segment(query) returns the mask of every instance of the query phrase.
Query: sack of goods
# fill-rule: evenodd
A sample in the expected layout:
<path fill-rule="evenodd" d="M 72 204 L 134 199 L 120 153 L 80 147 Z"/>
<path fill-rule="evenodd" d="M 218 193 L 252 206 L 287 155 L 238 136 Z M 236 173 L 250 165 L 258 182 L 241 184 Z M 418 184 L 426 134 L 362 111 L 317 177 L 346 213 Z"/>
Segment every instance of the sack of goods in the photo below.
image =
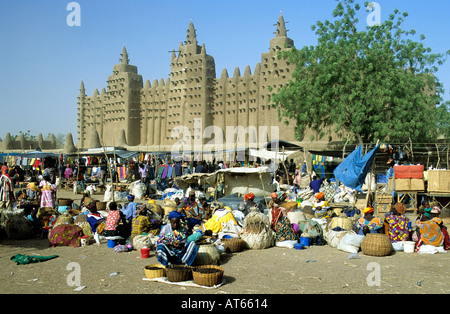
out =
<path fill-rule="evenodd" d="M 241 233 L 241 239 L 245 240 L 246 246 L 250 249 L 264 249 L 273 246 L 275 242 L 275 234 L 271 228 L 271 224 L 268 216 L 262 213 L 256 212 L 250 212 L 245 218 L 243 227 Z"/>

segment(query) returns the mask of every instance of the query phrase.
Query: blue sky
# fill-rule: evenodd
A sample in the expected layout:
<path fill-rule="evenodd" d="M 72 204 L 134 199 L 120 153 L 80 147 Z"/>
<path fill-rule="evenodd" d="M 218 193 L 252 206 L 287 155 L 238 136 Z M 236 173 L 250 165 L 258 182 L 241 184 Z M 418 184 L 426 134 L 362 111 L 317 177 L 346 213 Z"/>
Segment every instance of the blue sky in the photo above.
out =
<path fill-rule="evenodd" d="M 199 44 L 205 43 L 207 53 L 215 57 L 217 77 L 225 67 L 231 76 L 237 65 L 243 74 L 245 66 L 250 65 L 252 71 L 261 58 L 262 53 L 268 51 L 270 39 L 274 37 L 275 24 L 281 11 L 287 23 L 288 36 L 293 39 L 297 48 L 315 44 L 317 38 L 310 28 L 317 20 L 332 19 L 331 13 L 337 2 L 333 0 L 306 1 L 302 0 L 192 0 L 188 1 L 118 0 L 76 0 L 81 9 L 81 25 L 70 27 L 66 22 L 69 0 L 1 0 L 0 5 L 0 84 L 2 119 L 0 126 L 0 138 L 4 138 L 7 132 L 14 134 L 30 130 L 32 135 L 53 133 L 58 134 L 71 132 L 76 143 L 77 121 L 77 97 L 82 79 L 85 85 L 87 94 L 91 96 L 96 88 L 100 91 L 106 84 L 107 77 L 112 73 L 113 65 L 118 63 L 123 45 L 127 48 L 131 64 L 136 65 L 144 80 L 167 79 L 170 71 L 170 51 L 178 48 L 180 42 L 186 40 L 186 31 L 191 19 L 196 27 Z M 425 45 L 432 48 L 433 52 L 443 52 L 450 49 L 450 18 L 450 1 L 446 0 L 379 0 L 382 21 L 396 8 L 409 13 L 404 29 L 415 29 L 418 34 L 415 39 L 422 33 L 426 36 Z M 444 98 L 450 101 L 450 59 L 440 70 L 437 75 L 446 90 Z"/>

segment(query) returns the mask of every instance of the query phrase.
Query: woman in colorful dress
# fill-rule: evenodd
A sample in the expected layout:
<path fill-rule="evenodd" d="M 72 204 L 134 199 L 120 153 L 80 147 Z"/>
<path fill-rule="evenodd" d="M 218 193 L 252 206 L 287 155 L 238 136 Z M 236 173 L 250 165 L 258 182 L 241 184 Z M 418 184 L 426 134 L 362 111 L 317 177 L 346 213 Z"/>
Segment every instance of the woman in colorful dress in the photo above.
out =
<path fill-rule="evenodd" d="M 171 211 L 168 217 L 170 223 L 163 226 L 161 229 L 160 235 L 157 241 L 157 248 L 158 262 L 165 266 L 173 264 L 179 264 L 183 263 L 190 266 L 194 261 L 198 251 L 198 247 L 194 241 L 188 241 L 189 231 L 183 221 L 181 221 L 182 215 L 177 211 Z"/>
<path fill-rule="evenodd" d="M 50 179 L 47 175 L 42 178 L 44 179 L 40 181 L 39 185 L 41 192 L 41 207 L 49 207 L 54 208 L 55 206 L 55 201 L 54 196 L 57 190 L 57 189 L 56 185 L 51 183 Z"/>
<path fill-rule="evenodd" d="M 355 225 L 356 231 L 359 235 L 365 235 L 368 233 L 378 233 L 382 231 L 383 223 L 383 222 L 380 218 L 373 216 L 374 210 L 372 207 L 367 207 L 363 210 L 364 216 L 359 219 Z"/>
<path fill-rule="evenodd" d="M 420 219 L 416 221 L 416 225 L 420 234 L 419 239 L 416 245 L 416 250 L 417 252 L 422 244 L 429 245 L 437 247 L 443 246 L 445 250 L 448 250 L 450 246 L 449 241 L 449 235 L 447 231 L 447 228 L 443 225 L 443 221 L 438 217 L 440 213 L 440 209 L 437 205 L 433 207 L 429 207 L 424 209 L 424 213 Z"/>
<path fill-rule="evenodd" d="M 332 214 L 332 212 L 331 208 L 328 203 L 325 199 L 325 194 L 322 192 L 320 192 L 315 195 L 316 200 L 313 204 L 314 218 L 320 219 L 325 218 L 330 218 Z"/>
<path fill-rule="evenodd" d="M 106 237 L 113 237 L 120 236 L 124 238 L 128 237 L 126 233 L 127 229 L 127 222 L 124 214 L 119 210 L 116 202 L 111 202 L 107 205 L 109 210 L 108 212 L 104 230 L 102 234 Z M 131 231 L 131 225 L 130 228 Z"/>
<path fill-rule="evenodd" d="M 402 203 L 398 203 L 392 206 L 391 213 L 387 214 L 384 221 L 388 224 L 387 233 L 392 243 L 403 241 L 407 241 L 409 238 L 409 226 L 408 228 L 409 219 L 404 215 L 406 211 L 406 206 Z"/>
<path fill-rule="evenodd" d="M 292 241 L 298 239 L 291 223 L 287 217 L 286 208 L 276 206 L 271 210 L 272 218 L 272 228 L 276 234 L 276 241 L 278 242 L 291 240 Z"/>

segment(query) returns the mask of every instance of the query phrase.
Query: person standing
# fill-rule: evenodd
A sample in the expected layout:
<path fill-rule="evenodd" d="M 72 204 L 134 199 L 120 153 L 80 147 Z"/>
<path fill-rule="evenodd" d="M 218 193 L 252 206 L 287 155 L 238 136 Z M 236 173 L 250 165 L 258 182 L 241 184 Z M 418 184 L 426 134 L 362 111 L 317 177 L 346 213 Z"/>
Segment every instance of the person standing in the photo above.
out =
<path fill-rule="evenodd" d="M 14 200 L 13 189 L 12 181 L 8 174 L 8 170 L 7 166 L 2 166 L 1 170 L 0 185 L 0 220 L 3 224 L 4 218 L 3 209 L 12 209 L 12 205 Z"/>
<path fill-rule="evenodd" d="M 41 207 L 49 207 L 54 208 L 55 206 L 55 200 L 54 195 L 55 197 L 57 189 L 56 185 L 51 183 L 50 180 L 49 176 L 45 175 L 41 181 L 40 180 L 39 186 L 41 190 Z"/>

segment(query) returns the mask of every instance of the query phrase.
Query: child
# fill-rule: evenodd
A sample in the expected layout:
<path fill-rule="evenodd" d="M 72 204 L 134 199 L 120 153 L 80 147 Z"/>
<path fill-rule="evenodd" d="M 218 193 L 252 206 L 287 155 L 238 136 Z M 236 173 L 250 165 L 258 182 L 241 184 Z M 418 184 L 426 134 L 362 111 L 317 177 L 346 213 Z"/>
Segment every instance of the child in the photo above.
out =
<path fill-rule="evenodd" d="M 36 177 L 32 176 L 31 180 L 27 185 L 26 192 L 29 200 L 34 200 L 38 199 L 40 191 L 39 187 L 36 185 L 37 181 Z"/>

